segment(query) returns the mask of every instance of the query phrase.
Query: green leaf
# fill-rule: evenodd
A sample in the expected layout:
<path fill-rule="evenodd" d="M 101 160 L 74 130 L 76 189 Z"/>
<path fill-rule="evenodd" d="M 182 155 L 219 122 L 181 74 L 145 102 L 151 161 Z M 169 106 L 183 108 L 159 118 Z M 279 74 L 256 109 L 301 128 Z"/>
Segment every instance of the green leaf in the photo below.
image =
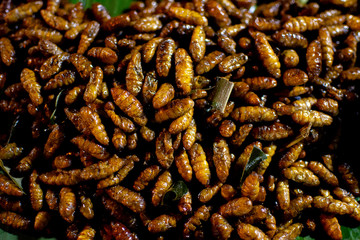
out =
<path fill-rule="evenodd" d="M 23 178 L 19 178 L 13 177 L 10 173 L 10 168 L 9 168 L 5 166 L 4 165 L 2 160 L 0 158 L 0 167 L 2 171 L 2 173 L 0 173 L 1 174 L 7 175 L 16 186 L 24 193 L 21 183 L 21 182 Z"/>
<path fill-rule="evenodd" d="M 91 8 L 92 4 L 97 2 L 100 3 L 106 7 L 109 12 L 111 16 L 116 16 L 120 14 L 125 10 L 128 9 L 132 1 L 133 0 L 69 0 L 74 3 L 81 2 L 83 3 L 85 8 Z"/>
<path fill-rule="evenodd" d="M 258 147 L 254 145 L 254 146 L 249 159 L 242 171 L 241 177 L 240 180 L 240 186 L 245 178 L 259 165 L 261 161 L 265 160 L 267 157 L 267 155 Z"/>
<path fill-rule="evenodd" d="M 175 182 L 165 194 L 162 200 L 162 205 L 167 205 L 172 202 L 177 201 L 184 195 L 189 191 L 189 190 L 185 182 L 180 180 L 180 181 Z"/>
<path fill-rule="evenodd" d="M 55 117 L 56 119 L 55 115 L 58 107 L 59 100 L 61 96 L 62 92 L 63 94 L 64 89 L 60 91 L 57 96 L 55 100 L 55 106 L 53 111 L 50 117 L 50 122 L 52 125 L 55 124 Z"/>

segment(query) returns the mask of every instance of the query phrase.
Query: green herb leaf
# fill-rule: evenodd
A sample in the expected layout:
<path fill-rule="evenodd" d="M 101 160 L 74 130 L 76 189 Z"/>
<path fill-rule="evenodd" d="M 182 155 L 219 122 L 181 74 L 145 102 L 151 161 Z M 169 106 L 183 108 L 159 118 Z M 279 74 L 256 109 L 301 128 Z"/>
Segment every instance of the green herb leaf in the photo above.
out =
<path fill-rule="evenodd" d="M 254 146 L 249 159 L 242 171 L 242 174 L 240 180 L 240 186 L 245 178 L 257 167 L 260 163 L 261 162 L 267 158 L 267 155 L 259 148 L 260 147 Z"/>
<path fill-rule="evenodd" d="M 162 200 L 162 205 L 167 205 L 172 202 L 177 201 L 184 195 L 189 191 L 189 190 L 185 182 L 180 180 L 180 181 L 175 182 L 165 194 Z"/>
<path fill-rule="evenodd" d="M 83 3 L 85 8 L 91 8 L 92 4 L 98 2 L 105 6 L 106 8 L 109 12 L 111 16 L 116 16 L 120 14 L 125 10 L 128 9 L 132 1 L 132 0 L 88 0 L 69 0 L 74 3 L 81 2 Z"/>
<path fill-rule="evenodd" d="M 64 89 L 60 91 L 57 96 L 55 100 L 55 106 L 53 111 L 50 117 L 50 122 L 52 125 L 55 124 L 55 116 L 57 109 L 59 101 L 60 98 L 62 93 L 63 93 Z"/>
<path fill-rule="evenodd" d="M 2 171 L 2 173 L 0 173 L 1 174 L 7 175 L 16 186 L 23 192 L 24 192 L 22 187 L 21 182 L 23 178 L 17 178 L 13 177 L 10 173 L 10 168 L 9 168 L 5 166 L 4 165 L 2 160 L 0 158 L 0 167 Z"/>

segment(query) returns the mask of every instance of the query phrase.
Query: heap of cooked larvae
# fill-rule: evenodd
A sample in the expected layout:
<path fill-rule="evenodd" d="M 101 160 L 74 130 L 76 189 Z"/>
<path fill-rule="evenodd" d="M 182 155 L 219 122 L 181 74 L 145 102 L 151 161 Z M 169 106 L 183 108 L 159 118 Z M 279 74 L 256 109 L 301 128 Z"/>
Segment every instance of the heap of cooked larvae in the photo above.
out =
<path fill-rule="evenodd" d="M 360 19 L 356 0 L 330 0 L 310 1 L 280 0 L 263 3 L 252 0 L 150 0 L 133 2 L 128 10 L 119 16 L 111 17 L 103 5 L 96 3 L 86 10 L 82 3 L 75 4 L 60 0 L 32 1 L 3 0 L 0 4 L 0 122 L 0 158 L 5 167 L 0 175 L 0 224 L 6 231 L 68 239 L 260 239 L 294 239 L 300 235 L 327 236 L 331 239 L 342 239 L 341 224 L 360 222 L 359 184 L 349 150 L 359 138 L 348 132 L 357 133 L 360 70 L 357 49 L 360 38 Z"/>

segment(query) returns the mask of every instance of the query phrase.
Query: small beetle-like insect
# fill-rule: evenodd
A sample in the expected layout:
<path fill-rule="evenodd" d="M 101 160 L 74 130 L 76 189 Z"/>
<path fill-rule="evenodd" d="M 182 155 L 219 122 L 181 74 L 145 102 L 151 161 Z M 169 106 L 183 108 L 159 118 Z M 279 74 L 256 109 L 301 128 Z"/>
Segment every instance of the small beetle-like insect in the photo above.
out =
<path fill-rule="evenodd" d="M 287 68 L 291 68 L 296 67 L 299 63 L 299 56 L 295 50 L 291 49 L 287 49 L 283 51 L 281 55 L 282 56 L 282 60 L 284 64 Z"/>
<path fill-rule="evenodd" d="M 170 17 L 174 17 L 186 23 L 186 24 L 197 25 L 207 26 L 208 24 L 208 22 L 207 18 L 201 15 L 197 12 L 180 7 L 172 6 L 171 6 L 168 13 Z"/>
<path fill-rule="evenodd" d="M 286 138 L 293 135 L 294 132 L 290 126 L 283 124 L 279 122 L 276 122 L 268 126 L 266 125 L 253 128 L 252 133 L 252 135 L 255 139 L 260 140 L 269 141 L 273 141 Z"/>
<path fill-rule="evenodd" d="M 225 58 L 225 54 L 222 52 L 216 50 L 210 53 L 201 59 L 197 65 L 195 71 L 196 69 L 196 73 L 200 75 L 208 72 L 211 70 Z"/>
<path fill-rule="evenodd" d="M 40 77 L 43 79 L 47 79 L 58 73 L 59 73 L 60 70 L 64 62 L 69 60 L 70 58 L 70 54 L 65 52 L 60 54 L 52 56 L 46 60 L 43 64 L 40 69 Z"/>
<path fill-rule="evenodd" d="M 270 238 L 260 229 L 259 228 L 247 223 L 239 223 L 237 227 L 237 232 L 238 234 L 241 239 L 256 239 L 261 240 L 259 239 L 269 240 Z"/>
<path fill-rule="evenodd" d="M 19 6 L 15 8 L 10 11 L 5 15 L 4 20 L 8 23 L 15 23 L 27 17 L 31 17 L 34 13 L 38 12 L 42 7 L 43 5 L 43 1 L 35 1 L 27 3 L 26 3 Z"/>
<path fill-rule="evenodd" d="M 163 122 L 170 119 L 175 119 L 183 115 L 188 112 L 188 111 L 194 107 L 194 102 L 192 99 L 188 98 L 184 98 L 182 99 L 177 99 L 173 100 L 168 104 L 155 113 L 155 121 L 159 123 Z"/>
<path fill-rule="evenodd" d="M 33 71 L 27 68 L 24 68 L 21 73 L 20 78 L 21 81 L 24 89 L 29 93 L 29 96 L 34 106 L 38 106 L 42 104 L 43 102 L 43 98 L 40 93 L 41 86 L 37 81 L 35 74 Z"/>
<path fill-rule="evenodd" d="M 143 107 L 140 101 L 132 94 L 129 91 L 116 87 L 111 89 L 111 93 L 116 105 L 126 114 L 130 117 L 138 124 L 142 126 L 146 125 L 147 121 L 147 118 L 143 110 Z"/>
<path fill-rule="evenodd" d="M 118 171 L 125 165 L 126 161 L 125 159 L 121 158 L 120 158 L 116 155 L 114 155 L 114 156 L 105 161 L 100 161 L 85 167 L 85 168 L 81 169 L 80 174 L 80 179 L 83 181 L 95 180 L 99 180 L 105 178 Z"/>
<path fill-rule="evenodd" d="M 348 163 L 343 163 L 338 166 L 338 170 L 343 179 L 347 185 L 348 189 L 349 187 L 350 192 L 356 196 L 359 196 L 360 194 L 360 187 L 359 182 L 356 177 L 351 167 Z"/>
<path fill-rule="evenodd" d="M 156 165 L 152 165 L 141 172 L 137 179 L 135 181 L 133 185 L 133 187 L 136 191 L 140 191 L 146 188 L 150 181 L 154 180 L 158 175 L 160 173 L 161 169 L 160 167 Z"/>
<path fill-rule="evenodd" d="M 21 215 L 13 212 L 8 211 L 4 211 L 0 213 L 0 222 L 4 225 L 11 227 L 14 229 L 19 230 L 28 230 L 30 227 L 30 220 L 24 216 Z"/>
<path fill-rule="evenodd" d="M 91 70 L 88 83 L 87 83 L 83 96 L 83 100 L 84 98 L 85 102 L 90 103 L 95 101 L 98 95 L 100 95 L 103 81 L 103 73 L 102 69 L 98 66 L 97 66 Z"/>
<path fill-rule="evenodd" d="M 175 41 L 171 38 L 167 38 L 165 39 L 159 43 L 156 54 L 156 68 L 157 74 L 161 77 L 167 77 L 169 73 L 171 66 L 171 60 L 173 55 L 175 51 Z"/>
<path fill-rule="evenodd" d="M 276 78 L 280 78 L 281 76 L 281 71 L 280 69 L 281 65 L 278 57 L 269 43 L 267 39 L 265 34 L 261 32 L 254 32 L 252 34 L 255 41 L 255 45 L 258 52 L 260 58 L 263 63 L 264 66 L 271 75 Z"/>
<path fill-rule="evenodd" d="M 307 16 L 297 16 L 299 17 L 294 17 L 289 19 L 288 21 L 284 23 L 283 27 L 287 30 L 293 32 L 302 32 L 314 30 L 318 30 L 323 24 L 324 20 L 322 18 Z"/>
<path fill-rule="evenodd" d="M 341 200 L 334 199 L 331 197 L 316 196 L 313 201 L 313 205 L 314 207 L 322 210 L 325 212 L 332 214 L 340 214 L 338 215 L 351 214 L 354 210 L 354 208 L 350 205 L 348 203 L 340 201 Z"/>
<path fill-rule="evenodd" d="M 213 144 L 213 158 L 214 164 L 218 178 L 222 183 L 226 182 L 226 180 L 229 175 L 230 168 L 231 166 L 231 160 L 230 151 L 227 142 L 223 139 L 217 139 Z"/>
<path fill-rule="evenodd" d="M 335 240 L 339 240 L 343 239 L 342 232 L 340 227 L 341 227 L 339 223 L 337 218 L 334 216 L 329 215 L 325 214 L 321 214 L 320 217 L 320 221 L 325 231 L 330 238 Z"/>
<path fill-rule="evenodd" d="M 172 140 L 170 132 L 169 132 L 164 129 L 158 136 L 155 143 L 155 148 L 156 146 L 155 153 L 158 161 L 163 168 L 168 169 L 171 165 L 174 159 L 174 150 L 172 142 Z"/>
<path fill-rule="evenodd" d="M 154 206 L 158 206 L 160 204 L 163 197 L 168 190 L 171 186 L 173 181 L 172 182 L 172 177 L 170 172 L 168 171 L 164 171 L 158 178 L 152 191 L 152 203 Z"/>
<path fill-rule="evenodd" d="M 190 192 L 189 191 L 183 195 L 180 199 L 178 203 L 178 209 L 182 214 L 187 215 L 192 212 L 192 197 Z"/>
<path fill-rule="evenodd" d="M 216 1 L 210 0 L 212 1 L 207 1 L 205 5 L 207 12 L 209 15 L 209 16 L 214 18 L 217 25 L 221 28 L 221 27 L 225 27 L 231 25 L 231 20 L 224 8 L 221 5 L 221 4 Z"/>
<path fill-rule="evenodd" d="M 141 61 L 141 54 L 142 53 L 138 52 L 133 54 L 132 55 L 127 67 L 125 80 L 126 82 L 126 87 L 129 92 L 135 96 L 136 96 L 140 93 L 144 80 L 144 76 Z"/>
<path fill-rule="evenodd" d="M 288 167 L 298 159 L 302 151 L 304 146 L 303 143 L 298 143 L 294 145 L 280 158 L 279 165 L 280 168 L 284 168 Z"/>
<path fill-rule="evenodd" d="M 212 227 L 212 233 L 214 237 L 218 239 L 222 239 L 226 240 L 230 238 L 231 236 L 232 231 L 234 230 L 233 228 L 227 221 L 224 217 L 217 213 L 213 213 L 210 219 Z"/>
<path fill-rule="evenodd" d="M 186 50 L 182 48 L 178 48 L 175 52 L 175 79 L 177 87 L 181 92 L 183 95 L 187 95 L 190 93 L 194 76 L 193 64 L 191 58 L 188 54 Z"/>
<path fill-rule="evenodd" d="M 210 217 L 210 213 L 211 207 L 208 207 L 204 205 L 202 205 L 202 206 L 198 208 L 190 218 L 185 222 L 183 231 L 183 235 L 185 238 L 189 238 L 191 233 L 191 231 L 195 231 L 197 227 L 201 224 L 201 221 L 207 221 Z"/>
<path fill-rule="evenodd" d="M 90 21 L 82 32 L 77 52 L 79 54 L 84 54 L 87 50 L 91 44 L 95 39 L 100 29 L 100 25 L 99 23 L 95 21 Z"/>
<path fill-rule="evenodd" d="M 112 234 L 111 238 L 113 235 L 115 239 L 121 239 L 134 240 L 138 240 L 138 238 L 136 234 L 131 232 L 125 225 L 120 222 L 113 222 L 112 220 L 111 224 L 111 228 Z"/>
<path fill-rule="evenodd" d="M 308 45 L 308 41 L 301 33 L 291 32 L 284 29 L 279 31 L 278 31 L 273 34 L 272 37 L 280 46 L 291 48 L 298 48 L 296 47 L 306 48 Z"/>
<path fill-rule="evenodd" d="M 60 191 L 59 211 L 60 214 L 62 218 L 66 221 L 70 223 L 74 221 L 74 217 L 76 206 L 76 198 L 75 193 L 73 193 L 71 189 L 67 187 L 63 187 Z"/>
<path fill-rule="evenodd" d="M 198 198 L 200 202 L 205 203 L 210 201 L 219 191 L 223 184 L 222 183 L 218 183 L 214 185 L 206 188 L 200 191 L 199 195 L 198 193 Z"/>
<path fill-rule="evenodd" d="M 137 213 L 143 212 L 145 210 L 146 204 L 144 198 L 138 193 L 132 191 L 122 186 L 118 185 L 112 187 L 107 189 L 106 191 L 110 197 L 120 203 L 134 212 Z"/>
<path fill-rule="evenodd" d="M 259 176 L 256 172 L 253 172 L 247 176 L 242 185 L 241 189 L 241 193 L 243 197 L 248 197 L 251 201 L 255 201 L 258 197 L 260 189 L 260 185 Z"/>
<path fill-rule="evenodd" d="M 111 17 L 107 10 L 102 4 L 98 3 L 94 3 L 93 5 L 92 3 L 92 8 L 91 8 L 93 13 L 96 20 L 102 24 L 104 24 L 106 22 L 111 19 Z"/>
<path fill-rule="evenodd" d="M 201 145 L 197 143 L 195 143 L 189 150 L 189 155 L 191 160 L 191 164 L 193 168 L 196 177 L 200 183 L 206 186 L 210 183 L 210 179 L 211 175 L 208 162 L 207 163 L 206 155 Z"/>
<path fill-rule="evenodd" d="M 289 226 L 284 229 L 280 230 L 273 238 L 274 240 L 287 239 L 296 239 L 300 234 L 303 228 L 303 224 L 299 223 L 295 223 Z"/>
<path fill-rule="evenodd" d="M 118 61 L 118 57 L 116 53 L 116 52 L 109 48 L 105 47 L 92 47 L 87 53 L 88 56 L 93 57 L 99 59 L 102 63 L 109 64 L 114 64 Z"/>
<path fill-rule="evenodd" d="M 80 196 L 80 200 L 81 206 L 80 204 L 79 210 L 83 216 L 87 219 L 92 219 L 94 216 L 93 204 L 90 198 L 86 198 L 86 197 L 82 195 Z"/>
<path fill-rule="evenodd" d="M 244 106 L 234 109 L 235 110 L 231 112 L 231 117 L 235 120 L 241 122 L 252 122 L 271 121 L 277 119 L 277 115 L 275 111 L 272 109 L 266 107 L 256 106 Z"/>
<path fill-rule="evenodd" d="M 322 54 L 321 45 L 320 41 L 316 40 L 314 40 L 308 45 L 306 55 L 307 69 L 310 79 L 312 79 L 319 76 L 322 70 Z"/>
<path fill-rule="evenodd" d="M 249 25 L 250 27 L 254 27 L 256 29 L 260 31 L 275 31 L 281 29 L 281 22 L 279 19 L 271 18 L 254 17 L 250 22 Z"/>
<path fill-rule="evenodd" d="M 305 196 L 300 196 L 296 198 L 291 200 L 290 203 L 289 207 L 284 211 L 285 218 L 288 219 L 294 218 L 300 214 L 303 210 L 307 208 L 311 208 L 311 205 L 313 201 L 313 198 L 309 195 L 303 195 Z"/>
<path fill-rule="evenodd" d="M 16 59 L 15 58 L 15 50 L 10 40 L 11 39 L 5 38 L 7 37 L 2 37 L 0 40 L 0 53 L 2 61 L 6 66 L 10 66 L 10 65 L 15 63 Z"/>
<path fill-rule="evenodd" d="M 125 117 L 119 115 L 115 113 L 115 107 L 113 103 L 111 102 L 107 102 L 104 107 L 105 109 L 105 111 L 109 118 L 111 119 L 115 126 L 119 127 L 119 128 L 125 132 L 133 132 L 135 129 L 135 124 L 129 119 Z"/>
<path fill-rule="evenodd" d="M 291 167 L 283 169 L 282 173 L 286 178 L 294 181 L 300 183 L 304 184 L 306 186 L 318 186 L 320 183 L 320 181 L 318 177 L 311 171 L 305 168 L 301 167 L 297 167 L 293 166 L 295 167 Z"/>
<path fill-rule="evenodd" d="M 223 205 L 220 206 L 219 213 L 224 217 L 236 216 L 238 217 L 246 214 L 250 212 L 253 207 L 252 203 L 250 199 L 246 197 L 240 197 L 242 198 L 238 198 L 231 200 Z"/>
<path fill-rule="evenodd" d="M 175 163 L 179 173 L 185 181 L 190 182 L 192 178 L 192 175 L 193 171 L 191 166 L 190 163 L 187 152 L 185 150 L 181 150 L 177 156 L 175 156 Z"/>
<path fill-rule="evenodd" d="M 324 61 L 326 68 L 330 68 L 332 66 L 334 59 L 334 45 L 332 41 L 332 38 L 329 31 L 325 27 L 321 27 L 319 31 L 319 40 L 321 44 L 322 52 L 322 57 Z"/>
<path fill-rule="evenodd" d="M 297 68 L 292 68 L 294 69 L 289 69 L 284 72 L 283 77 L 283 81 L 286 86 L 296 86 L 305 84 L 309 79 L 308 75 L 303 71 Z"/>
<path fill-rule="evenodd" d="M 167 231 L 172 228 L 176 227 L 176 223 L 177 221 L 175 217 L 169 215 L 163 214 L 150 221 L 148 224 L 148 228 L 149 232 L 154 233 L 166 232 Z"/>
<path fill-rule="evenodd" d="M 69 30 L 70 26 L 70 23 L 62 17 L 54 15 L 53 13 L 47 10 L 44 9 L 40 11 L 40 13 L 46 24 L 55 29 L 60 31 L 64 31 Z"/>
<path fill-rule="evenodd" d="M 236 54 L 230 55 L 223 59 L 219 64 L 219 70 L 224 73 L 229 73 L 233 71 L 242 67 L 248 60 L 248 56 L 243 53 L 238 53 L 240 54 Z"/>
<path fill-rule="evenodd" d="M 64 37 L 68 39 L 72 40 L 76 39 L 83 30 L 87 27 L 88 23 L 89 22 L 85 22 L 85 23 L 80 24 L 77 26 L 71 28 L 67 31 L 65 32 Z"/>
<path fill-rule="evenodd" d="M 40 186 L 40 185 L 37 180 L 39 175 L 38 174 L 36 170 L 33 170 L 33 171 L 30 176 L 29 181 L 29 186 L 30 200 L 32 207 L 35 211 L 39 211 L 42 208 L 43 204 L 43 191 Z"/>
<path fill-rule="evenodd" d="M 75 137 L 70 141 L 74 144 L 77 145 L 79 149 L 83 150 L 88 153 L 92 156 L 101 160 L 104 160 L 108 158 L 109 157 L 109 153 L 107 152 L 105 148 L 100 145 L 96 144 L 96 143 L 84 138 L 85 137 L 78 136 L 76 137 Z"/>
<path fill-rule="evenodd" d="M 281 180 L 283 181 L 279 181 L 276 186 L 276 196 L 279 203 L 281 209 L 284 210 L 288 209 L 290 206 L 290 193 L 289 184 L 287 180 Z"/>
<path fill-rule="evenodd" d="M 335 187 L 339 185 L 339 182 L 336 176 L 329 170 L 320 162 L 314 161 L 310 161 L 308 167 L 311 171 L 312 171 L 323 180 L 330 185 Z"/>
<path fill-rule="evenodd" d="M 134 22 L 134 29 L 138 31 L 139 32 L 154 32 L 161 29 L 162 27 L 162 23 L 157 16 L 148 16 L 141 18 Z"/>
<path fill-rule="evenodd" d="M 155 94 L 152 100 L 152 104 L 155 109 L 159 109 L 167 104 L 174 98 L 175 94 L 175 90 L 171 83 L 163 83 Z"/>
<path fill-rule="evenodd" d="M 206 44 L 205 40 L 206 36 L 203 26 L 196 26 L 193 31 L 189 47 L 189 51 L 191 55 L 195 62 L 199 62 L 205 55 L 206 49 Z"/>
<path fill-rule="evenodd" d="M 87 225 L 86 225 L 78 235 L 77 239 L 82 240 L 93 240 L 95 238 L 96 230 L 91 227 Z"/>
<path fill-rule="evenodd" d="M 100 116 L 94 111 L 90 108 L 86 106 L 80 109 L 80 115 L 83 120 L 85 124 L 90 130 L 93 135 L 100 143 L 104 145 L 108 145 L 109 143 L 109 138 L 106 133 L 104 125 L 101 122 Z"/>
<path fill-rule="evenodd" d="M 49 212 L 44 211 L 40 211 L 36 214 L 34 222 L 34 229 L 37 231 L 41 231 L 45 229 L 49 223 L 51 218 L 51 216 Z"/>
<path fill-rule="evenodd" d="M 320 127 L 327 126 L 331 125 L 333 120 L 332 117 L 324 113 L 314 110 L 298 110 L 293 113 L 292 116 L 293 121 L 301 125 L 309 124 L 310 123 L 314 127 Z"/>
<path fill-rule="evenodd" d="M 75 72 L 70 70 L 64 70 L 55 75 L 54 78 L 49 80 L 44 87 L 44 90 L 51 90 L 62 87 L 63 86 L 71 85 L 75 80 Z"/>

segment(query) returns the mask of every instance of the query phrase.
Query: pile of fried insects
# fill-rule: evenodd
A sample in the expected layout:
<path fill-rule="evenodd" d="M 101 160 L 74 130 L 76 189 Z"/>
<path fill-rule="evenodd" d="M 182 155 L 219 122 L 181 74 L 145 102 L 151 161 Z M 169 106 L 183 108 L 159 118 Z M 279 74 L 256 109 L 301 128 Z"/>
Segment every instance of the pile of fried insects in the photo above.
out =
<path fill-rule="evenodd" d="M 355 134 L 359 130 L 353 130 L 360 103 L 358 96 L 360 73 L 357 57 L 357 46 L 360 39 L 360 19 L 355 0 L 324 0 L 304 3 L 293 0 L 281 0 L 263 3 L 249 0 L 135 1 L 123 15 L 111 17 L 103 5 L 97 3 L 85 10 L 82 3 L 73 4 L 62 0 L 30 1 L 3 0 L 0 5 L 0 109 L 1 115 L 0 148 L 0 217 L 1 227 L 13 232 L 65 239 L 294 239 L 300 235 L 327 236 L 332 239 L 342 239 L 341 224 L 360 221 L 359 185 L 346 144 L 357 148 L 358 136 L 344 133 L 344 128 Z"/>

